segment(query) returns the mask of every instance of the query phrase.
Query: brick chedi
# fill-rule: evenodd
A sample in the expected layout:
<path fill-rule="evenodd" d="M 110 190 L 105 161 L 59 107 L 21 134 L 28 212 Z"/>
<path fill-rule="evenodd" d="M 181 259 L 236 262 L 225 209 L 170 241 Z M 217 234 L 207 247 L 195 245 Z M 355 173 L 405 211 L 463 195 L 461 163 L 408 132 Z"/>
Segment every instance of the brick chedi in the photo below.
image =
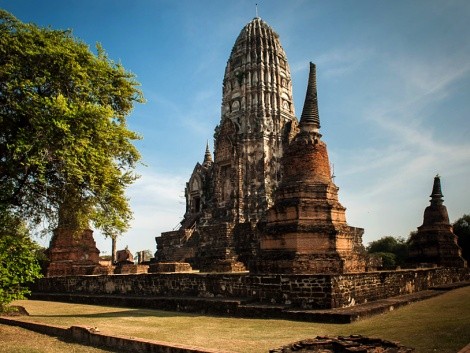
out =
<path fill-rule="evenodd" d="M 365 271 L 365 258 L 363 253 L 362 240 L 363 229 L 351 227 L 346 223 L 345 208 L 338 202 L 338 187 L 333 183 L 326 145 L 321 139 L 317 97 L 315 65 L 311 63 L 309 79 L 305 102 L 300 122 L 300 131 L 287 149 L 282 160 L 283 175 L 281 184 L 277 190 L 274 204 L 267 213 L 267 224 L 260 240 L 261 255 L 257 271 L 269 273 L 336 273 Z"/>
<path fill-rule="evenodd" d="M 216 127 L 214 146 L 214 160 L 207 161 L 207 150 L 204 164 L 197 164 L 186 187 L 186 212 L 179 230 L 167 232 L 156 238 L 157 244 L 156 260 L 160 262 L 184 261 L 203 271 L 244 271 L 255 258 L 258 250 L 260 225 L 266 221 L 266 212 L 273 203 L 274 194 L 281 177 L 280 162 L 285 148 L 296 132 L 298 123 L 294 113 L 291 77 L 286 55 L 280 43 L 278 35 L 264 21 L 256 17 L 244 27 L 236 40 L 226 66 L 223 82 L 223 92 L 220 124 Z"/>
<path fill-rule="evenodd" d="M 89 275 L 93 274 L 106 273 L 106 269 L 99 265 L 99 255 L 100 251 L 97 249 L 92 230 L 88 229 L 80 231 L 75 231 L 65 228 L 57 228 L 54 231 L 49 248 L 45 251 L 50 262 L 47 269 L 47 277 L 58 276 L 81 275 Z"/>
<path fill-rule="evenodd" d="M 59 208 L 58 217 L 58 227 L 54 230 L 50 245 L 46 252 L 49 262 L 46 275 L 50 277 L 55 276 L 84 275 L 107 273 L 109 268 L 99 265 L 99 255 L 100 251 L 97 249 L 92 230 L 88 229 L 81 229 L 77 220 L 78 214 L 72 210 L 74 209 L 73 204 L 77 200 L 72 196 L 64 198 Z"/>
<path fill-rule="evenodd" d="M 417 233 L 413 234 L 410 239 L 409 258 L 412 263 L 420 265 L 434 265 L 446 267 L 467 267 L 466 261 L 461 257 L 461 250 L 457 243 L 457 237 L 453 232 L 452 226 L 449 221 L 447 209 L 443 202 L 443 195 L 441 189 L 440 178 L 438 174 L 434 179 L 433 187 L 431 195 L 430 205 L 424 210 L 423 224 L 418 229 Z"/>

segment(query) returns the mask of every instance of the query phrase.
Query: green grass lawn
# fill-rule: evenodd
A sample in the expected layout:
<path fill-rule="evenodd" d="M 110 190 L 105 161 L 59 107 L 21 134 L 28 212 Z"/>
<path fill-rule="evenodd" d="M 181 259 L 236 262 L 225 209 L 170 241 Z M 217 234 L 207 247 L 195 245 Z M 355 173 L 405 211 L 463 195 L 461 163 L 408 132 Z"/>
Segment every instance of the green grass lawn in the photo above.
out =
<path fill-rule="evenodd" d="M 309 323 L 284 320 L 246 319 L 217 317 L 164 311 L 84 305 L 37 301 L 18 301 L 13 304 L 25 306 L 31 316 L 22 318 L 32 321 L 64 326 L 81 325 L 98 327 L 102 333 L 143 338 L 215 349 L 221 349 L 243 353 L 266 352 L 270 349 L 300 340 L 321 335 L 341 335 L 360 334 L 400 342 L 407 346 L 414 347 L 417 353 L 441 352 L 455 353 L 470 342 L 470 286 L 451 291 L 439 296 L 403 307 L 388 313 L 346 325 Z"/>
<path fill-rule="evenodd" d="M 36 333 L 22 328 L 0 324 L 0 353 L 73 353 L 109 353 L 110 351 L 62 341 L 57 338 Z"/>

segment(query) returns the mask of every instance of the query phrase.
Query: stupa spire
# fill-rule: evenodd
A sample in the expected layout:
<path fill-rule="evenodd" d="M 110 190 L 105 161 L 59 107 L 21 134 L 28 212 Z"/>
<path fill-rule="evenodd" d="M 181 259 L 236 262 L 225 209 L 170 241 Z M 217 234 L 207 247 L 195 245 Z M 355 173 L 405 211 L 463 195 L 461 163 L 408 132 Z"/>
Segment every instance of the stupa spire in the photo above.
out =
<path fill-rule="evenodd" d="M 440 178 L 439 174 L 437 174 L 434 179 L 433 187 L 431 195 L 430 194 L 431 200 L 431 204 L 442 204 L 443 202 L 443 196 L 441 188 Z"/>
<path fill-rule="evenodd" d="M 213 162 L 211 153 L 210 151 L 208 142 L 206 142 L 206 148 L 204 158 L 203 165 L 211 164 Z"/>
<path fill-rule="evenodd" d="M 310 62 L 310 67 L 308 83 L 305 100 L 301 117 L 300 122 L 300 128 L 305 131 L 315 132 L 318 133 L 320 128 L 320 121 L 319 116 L 317 96 L 316 77 L 316 67 L 314 63 Z"/>

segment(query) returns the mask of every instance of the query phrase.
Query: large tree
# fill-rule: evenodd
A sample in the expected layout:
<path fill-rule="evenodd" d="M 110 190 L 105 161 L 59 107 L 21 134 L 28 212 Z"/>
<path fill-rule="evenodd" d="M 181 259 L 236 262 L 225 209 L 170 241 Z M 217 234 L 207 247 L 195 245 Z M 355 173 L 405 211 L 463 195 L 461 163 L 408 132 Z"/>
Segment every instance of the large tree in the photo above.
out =
<path fill-rule="evenodd" d="M 133 74 L 125 70 L 121 64 L 113 62 L 98 44 L 96 54 L 84 43 L 72 35 L 71 31 L 55 30 L 21 22 L 7 12 L 0 9 L 0 210 L 14 212 L 29 221 L 58 226 L 76 229 L 87 227 L 90 221 L 106 235 L 116 236 L 127 228 L 132 215 L 124 190 L 137 178 L 133 170 L 141 157 L 132 142 L 139 139 L 139 135 L 128 129 L 126 119 L 136 102 L 143 102 L 143 97 Z"/>
<path fill-rule="evenodd" d="M 398 237 L 396 238 L 392 236 L 385 236 L 368 244 L 366 249 L 369 254 L 376 254 L 376 256 L 382 257 L 384 268 L 390 269 L 399 266 L 403 266 L 406 262 L 408 254 L 408 246 L 407 242 L 404 238 Z"/>
<path fill-rule="evenodd" d="M 40 267 L 38 263 L 36 253 L 39 249 L 39 246 L 30 240 L 29 232 L 25 224 L 19 217 L 7 212 L 0 212 L 0 313 L 5 310 L 5 306 L 15 299 L 23 299 L 25 294 L 29 293 L 28 285 L 40 276 Z"/>
<path fill-rule="evenodd" d="M 453 232 L 457 235 L 458 239 L 458 244 L 462 250 L 462 257 L 470 264 L 470 214 L 465 214 L 453 223 Z"/>

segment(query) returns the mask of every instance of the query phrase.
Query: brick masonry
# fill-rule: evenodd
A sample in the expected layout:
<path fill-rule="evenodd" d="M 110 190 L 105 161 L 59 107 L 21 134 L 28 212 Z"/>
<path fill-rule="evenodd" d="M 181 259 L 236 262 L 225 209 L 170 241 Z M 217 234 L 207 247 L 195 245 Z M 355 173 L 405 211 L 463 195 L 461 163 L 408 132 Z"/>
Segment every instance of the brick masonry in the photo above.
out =
<path fill-rule="evenodd" d="M 431 268 L 425 269 L 390 271 L 335 275 L 291 275 L 287 274 L 259 275 L 245 273 L 209 274 L 190 273 L 166 274 L 143 274 L 53 277 L 39 279 L 33 289 L 33 293 L 58 293 L 104 295 L 120 295 L 124 296 L 190 298 L 239 299 L 257 303 L 285 305 L 292 308 L 313 309 L 324 309 L 346 307 L 404 294 L 414 293 L 440 285 L 469 280 L 470 278 L 468 269 L 446 268 Z"/>

